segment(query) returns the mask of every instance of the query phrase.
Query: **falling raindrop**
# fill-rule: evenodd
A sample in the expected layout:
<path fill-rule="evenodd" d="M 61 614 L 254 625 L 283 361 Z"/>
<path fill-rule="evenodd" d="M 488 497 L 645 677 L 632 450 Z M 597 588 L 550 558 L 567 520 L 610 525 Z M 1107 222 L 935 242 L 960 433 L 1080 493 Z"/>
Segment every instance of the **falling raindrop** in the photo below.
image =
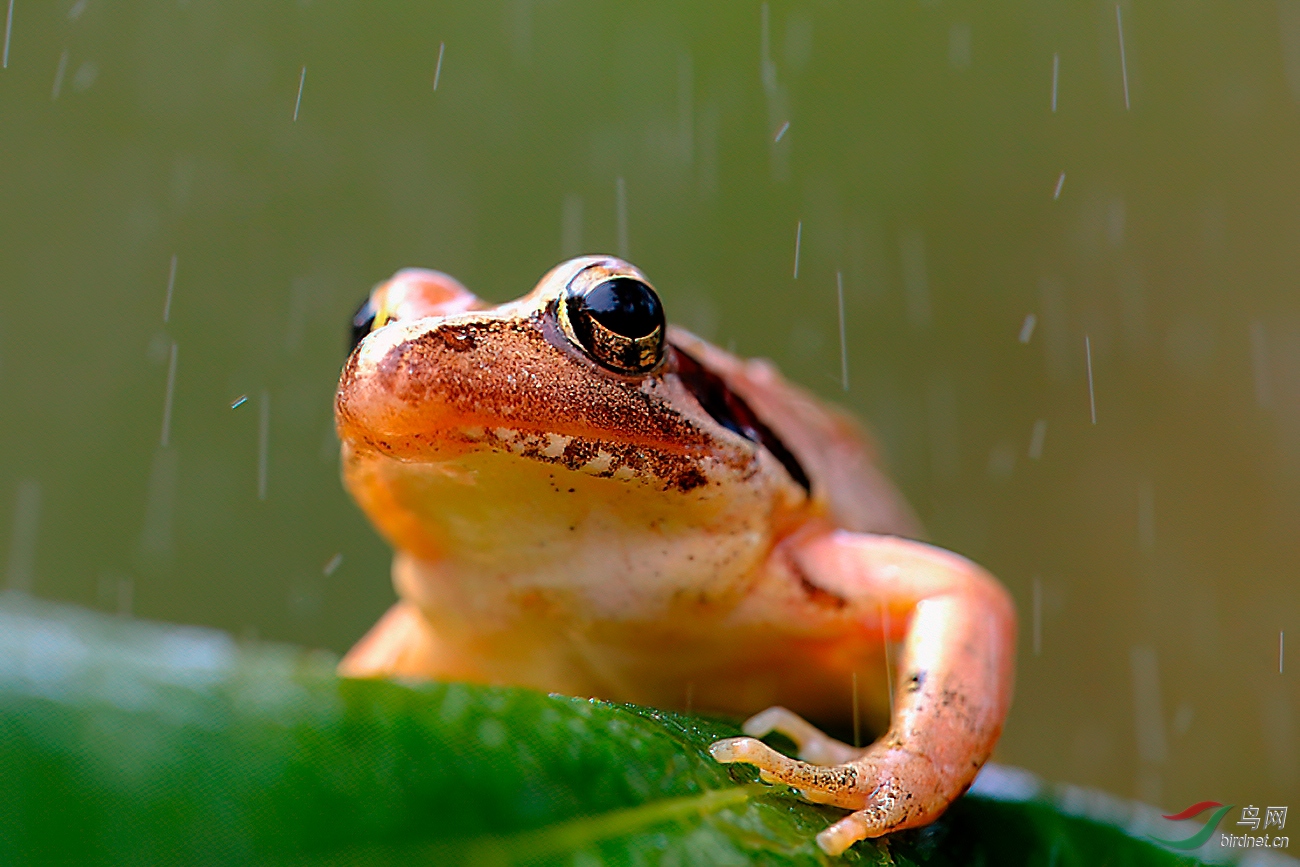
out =
<path fill-rule="evenodd" d="M 173 253 L 170 263 L 169 275 L 165 299 L 164 312 L 163 319 L 166 324 L 169 320 L 170 312 L 177 269 L 177 255 Z"/>
<path fill-rule="evenodd" d="M 69 51 L 65 48 L 62 52 L 56 69 L 56 73 L 52 89 L 52 101 L 57 100 L 61 92 L 64 79 L 69 58 Z"/>
<path fill-rule="evenodd" d="M 1121 9 L 1119 3 L 1116 6 L 1116 12 L 1118 35 L 1124 95 L 1124 102 L 1126 111 L 1130 109 L 1129 91 L 1124 38 Z"/>
<path fill-rule="evenodd" d="M 7 13 L 2 63 L 0 61 L 0 67 L 7 69 L 8 65 L 9 54 L 13 15 L 14 0 L 9 0 Z"/>
<path fill-rule="evenodd" d="M 1031 459 L 1036 460 L 1041 459 L 1047 430 L 1047 419 L 1038 419 L 1035 423 L 1032 431 L 1028 454 Z"/>
<path fill-rule="evenodd" d="M 802 228 L 802 221 L 797 222 L 795 250 L 794 255 L 793 280 L 798 278 Z"/>
<path fill-rule="evenodd" d="M 1020 343 L 1024 344 L 1028 344 L 1032 337 L 1037 321 L 1037 315 L 1031 312 L 1027 314 L 1023 322 L 1018 338 Z"/>
<path fill-rule="evenodd" d="M 293 121 L 296 122 L 298 118 L 305 80 L 305 75 L 306 67 L 303 65 L 300 76 L 300 82 L 297 94 L 293 116 Z"/>
<path fill-rule="evenodd" d="M 173 401 L 177 364 L 178 347 L 174 340 L 170 348 L 167 380 L 163 412 L 161 435 L 161 446 L 165 448 L 169 445 L 170 437 Z"/>
<path fill-rule="evenodd" d="M 1096 412 L 1094 386 L 1090 342 L 1088 335 L 1085 335 L 1085 346 L 1086 362 L 1090 409 L 1091 424 L 1096 425 Z"/>

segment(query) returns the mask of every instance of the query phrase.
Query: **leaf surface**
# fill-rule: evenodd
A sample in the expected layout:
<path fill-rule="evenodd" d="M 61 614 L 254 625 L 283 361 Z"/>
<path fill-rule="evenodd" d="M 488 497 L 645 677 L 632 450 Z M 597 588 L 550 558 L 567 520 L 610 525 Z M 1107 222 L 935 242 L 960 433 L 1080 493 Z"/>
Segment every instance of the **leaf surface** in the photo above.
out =
<path fill-rule="evenodd" d="M 265 864 L 736 865 L 955 865 L 959 864 L 1154 865 L 1198 863 L 1133 837 L 1114 825 L 1067 813 L 1041 794 L 1023 800 L 965 796 L 934 826 L 860 844 L 838 860 L 819 852 L 812 837 L 844 812 L 801 802 L 788 788 L 762 785 L 749 767 L 717 765 L 705 752 L 709 742 L 740 733 L 729 721 L 506 688 L 339 680 L 329 655 L 272 645 L 245 645 L 210 630 L 129 621 L 10 596 L 0 601 L 0 858 L 4 864 Z"/>

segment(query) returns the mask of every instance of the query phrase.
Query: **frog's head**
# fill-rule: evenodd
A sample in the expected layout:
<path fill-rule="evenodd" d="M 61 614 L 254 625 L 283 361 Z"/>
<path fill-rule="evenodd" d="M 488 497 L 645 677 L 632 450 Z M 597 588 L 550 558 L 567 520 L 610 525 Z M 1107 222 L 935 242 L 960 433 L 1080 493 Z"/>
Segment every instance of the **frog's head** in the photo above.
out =
<path fill-rule="evenodd" d="M 592 547 L 631 541 L 677 547 L 681 536 L 751 534 L 777 514 L 805 507 L 810 481 L 794 457 L 719 376 L 683 347 L 696 339 L 668 327 L 660 298 L 640 270 L 614 257 L 590 256 L 564 262 L 546 275 L 531 293 L 515 301 L 490 307 L 446 274 L 406 269 L 375 289 L 354 320 L 354 347 L 340 378 L 335 407 L 347 485 L 375 523 L 398 548 L 426 561 L 457 559 L 504 572 Z"/>

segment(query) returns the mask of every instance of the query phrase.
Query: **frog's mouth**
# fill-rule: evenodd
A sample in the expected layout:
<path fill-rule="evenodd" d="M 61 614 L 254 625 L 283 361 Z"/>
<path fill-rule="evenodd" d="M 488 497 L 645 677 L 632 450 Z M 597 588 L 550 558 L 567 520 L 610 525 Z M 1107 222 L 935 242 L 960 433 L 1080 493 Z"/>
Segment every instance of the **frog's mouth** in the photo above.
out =
<path fill-rule="evenodd" d="M 811 483 L 805 471 L 795 456 L 766 424 L 762 422 L 744 400 L 729 388 L 721 377 L 706 368 L 697 360 L 678 346 L 672 346 L 673 364 L 683 385 L 695 398 L 705 412 L 724 428 L 767 449 L 782 465 L 794 481 L 811 495 Z"/>

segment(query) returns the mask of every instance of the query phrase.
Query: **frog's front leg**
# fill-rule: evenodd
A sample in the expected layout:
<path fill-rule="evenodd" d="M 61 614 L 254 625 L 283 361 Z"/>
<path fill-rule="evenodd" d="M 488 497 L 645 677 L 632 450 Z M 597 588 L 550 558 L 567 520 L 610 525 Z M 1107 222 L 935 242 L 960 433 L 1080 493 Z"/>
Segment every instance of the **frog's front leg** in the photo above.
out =
<path fill-rule="evenodd" d="M 1016 627 L 1014 607 L 1006 591 L 987 572 L 958 555 L 925 544 L 899 538 L 837 531 L 809 538 L 788 552 L 791 566 L 809 580 L 869 609 L 872 598 L 889 616 L 884 621 L 902 625 L 903 648 L 896 669 L 893 712 L 888 733 L 860 752 L 840 743 L 836 763 L 788 759 L 752 737 L 725 739 L 710 746 L 711 754 L 720 761 L 756 764 L 765 780 L 788 784 L 809 801 L 836 805 L 855 811 L 818 835 L 817 842 L 829 854 L 838 854 L 859 840 L 932 822 L 968 787 L 996 744 L 1011 701 Z M 745 731 L 755 735 L 778 729 L 800 743 L 813 740 L 790 717 L 809 729 L 813 728 L 786 711 L 771 709 L 755 717 Z"/>

